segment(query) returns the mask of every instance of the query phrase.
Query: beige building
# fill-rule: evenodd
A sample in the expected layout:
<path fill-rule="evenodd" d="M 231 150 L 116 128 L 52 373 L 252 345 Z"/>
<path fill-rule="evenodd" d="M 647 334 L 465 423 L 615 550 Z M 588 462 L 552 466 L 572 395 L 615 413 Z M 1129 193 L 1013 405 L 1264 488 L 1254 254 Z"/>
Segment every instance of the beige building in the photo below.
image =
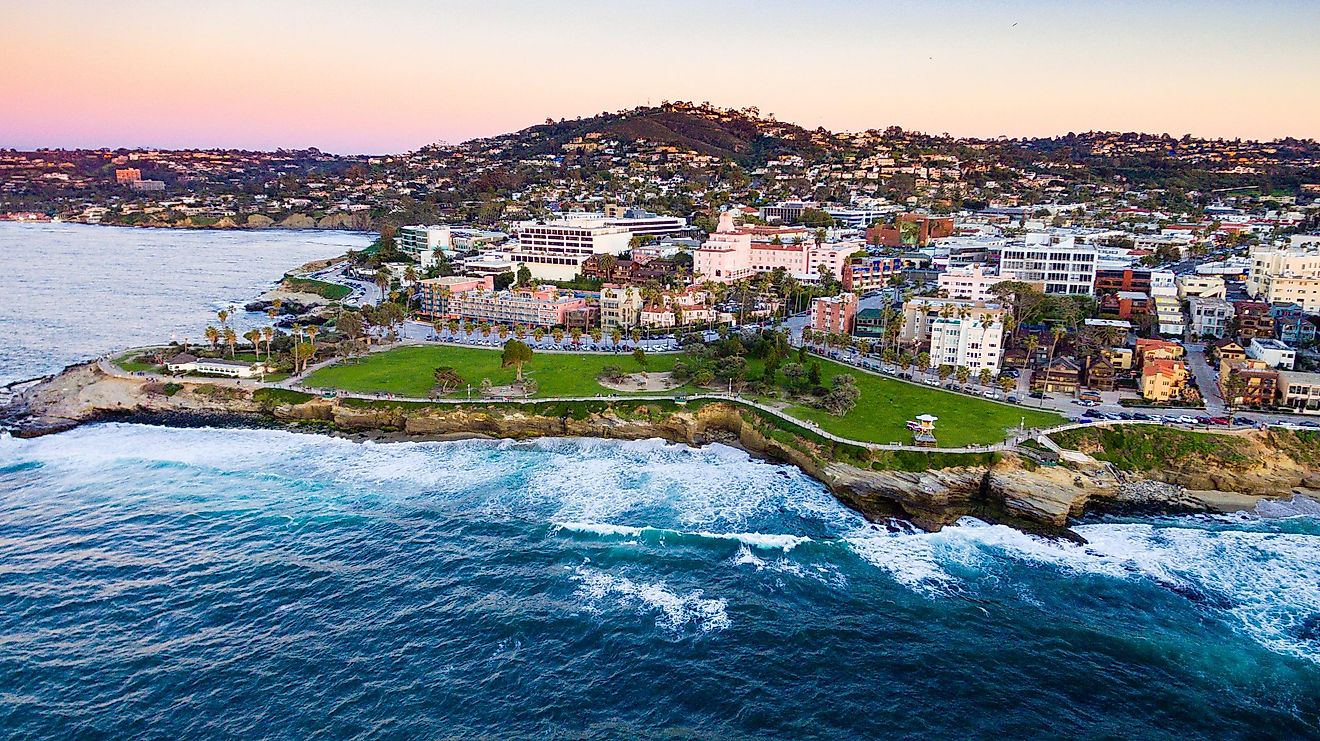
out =
<path fill-rule="evenodd" d="M 1281 405 L 1302 413 L 1320 414 L 1320 373 L 1307 373 L 1291 371 L 1279 371 L 1278 393 Z"/>
<path fill-rule="evenodd" d="M 600 309 L 601 325 L 603 329 L 628 329 L 640 324 L 640 315 L 645 302 L 639 289 L 634 286 L 607 284 L 602 287 L 600 299 Z"/>
<path fill-rule="evenodd" d="M 1255 246 L 1250 253 L 1251 264 L 1246 283 L 1247 292 L 1257 299 L 1272 303 L 1292 303 L 1300 305 L 1306 312 L 1320 312 L 1320 246 L 1300 241 L 1297 246 L 1282 248 L 1267 246 Z"/>
<path fill-rule="evenodd" d="M 946 364 L 954 366 L 965 366 L 975 371 L 983 368 L 998 372 L 1002 355 L 1003 321 L 1005 310 L 997 304 L 953 299 L 929 298 L 914 298 L 904 303 L 904 322 L 900 340 L 929 353 L 929 365 L 933 368 Z"/>
<path fill-rule="evenodd" d="M 1226 299 L 1227 295 L 1227 287 L 1223 278 L 1219 276 L 1191 274 L 1177 277 L 1177 294 L 1180 301 L 1195 297 Z"/>

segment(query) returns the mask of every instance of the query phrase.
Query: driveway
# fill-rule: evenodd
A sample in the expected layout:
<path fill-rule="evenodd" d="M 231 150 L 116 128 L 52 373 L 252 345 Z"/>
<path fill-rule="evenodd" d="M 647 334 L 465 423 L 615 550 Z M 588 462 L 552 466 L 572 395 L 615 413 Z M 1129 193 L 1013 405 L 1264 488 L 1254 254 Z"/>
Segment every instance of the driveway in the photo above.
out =
<path fill-rule="evenodd" d="M 1211 366 L 1204 353 L 1205 346 L 1200 344 L 1189 344 L 1185 346 L 1187 366 L 1192 374 L 1210 416 L 1225 416 L 1227 408 L 1217 383 L 1216 372 Z"/>

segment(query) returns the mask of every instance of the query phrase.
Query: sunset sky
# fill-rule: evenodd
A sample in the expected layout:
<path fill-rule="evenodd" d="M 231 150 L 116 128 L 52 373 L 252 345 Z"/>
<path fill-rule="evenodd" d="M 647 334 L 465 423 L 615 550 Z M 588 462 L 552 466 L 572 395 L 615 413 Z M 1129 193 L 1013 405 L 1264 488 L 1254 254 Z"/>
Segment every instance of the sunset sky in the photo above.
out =
<path fill-rule="evenodd" d="M 348 0 L 208 2 L 0 0 L 0 96 L 0 146 L 317 147 L 333 152 L 380 153 L 510 131 L 553 117 L 575 117 L 670 99 L 759 108 L 805 126 L 852 130 L 891 125 L 959 135 L 1047 135 L 1086 130 L 1129 130 L 1232 137 L 1320 136 L 1320 1 L 1236 2 L 1208 0 L 1006 0 L 594 2 Z"/>

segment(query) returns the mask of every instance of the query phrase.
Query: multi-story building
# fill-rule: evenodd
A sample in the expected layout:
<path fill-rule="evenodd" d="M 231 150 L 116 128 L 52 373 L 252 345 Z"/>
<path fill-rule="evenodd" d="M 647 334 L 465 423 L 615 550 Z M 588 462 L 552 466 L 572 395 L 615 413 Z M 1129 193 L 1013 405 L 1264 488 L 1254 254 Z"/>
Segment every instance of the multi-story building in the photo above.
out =
<path fill-rule="evenodd" d="M 1140 392 L 1143 399 L 1157 403 L 1166 403 L 1174 399 L 1183 398 L 1187 392 L 1189 375 L 1185 363 L 1179 360 L 1163 359 L 1154 359 L 1142 364 L 1140 383 Z"/>
<path fill-rule="evenodd" d="M 1297 413 L 1308 414 L 1320 414 L 1320 373 L 1305 373 L 1293 371 L 1283 371 L 1278 373 L 1278 387 L 1279 405 L 1286 407 Z"/>
<path fill-rule="evenodd" d="M 842 227 L 857 229 L 864 229 L 876 222 L 885 219 L 894 209 L 888 208 L 840 207 L 824 207 L 824 211 L 833 218 L 836 224 Z"/>
<path fill-rule="evenodd" d="M 1230 326 L 1234 313 L 1234 308 L 1232 304 L 1221 298 L 1213 298 L 1198 296 L 1193 296 L 1188 300 L 1190 321 L 1190 329 L 1192 334 L 1205 338 L 1223 338 L 1230 332 Z"/>
<path fill-rule="evenodd" d="M 1186 300 L 1194 296 L 1223 299 L 1227 299 L 1227 285 L 1221 276 L 1189 274 L 1177 277 L 1177 294 L 1180 299 Z"/>
<path fill-rule="evenodd" d="M 1282 342 L 1272 338 L 1256 337 L 1251 340 L 1246 349 L 1248 357 L 1263 363 L 1269 368 L 1290 370 L 1294 368 L 1296 357 L 1296 351 Z"/>
<path fill-rule="evenodd" d="M 919 298 L 904 302 L 904 322 L 899 341 L 927 350 L 932 368 L 945 364 L 968 367 L 976 371 L 985 368 L 997 373 L 1001 364 L 1004 310 L 999 304 L 938 298 Z"/>
<path fill-rule="evenodd" d="M 453 254 L 452 233 L 450 227 L 433 225 L 412 225 L 399 227 L 395 233 L 395 242 L 398 250 L 413 257 L 425 268 L 435 263 L 435 253 L 439 252 L 446 255 Z"/>
<path fill-rule="evenodd" d="M 1249 358 L 1244 360 L 1224 360 L 1221 364 L 1219 383 L 1221 394 L 1225 402 L 1233 406 L 1263 408 L 1275 405 L 1280 372 L 1266 367 L 1262 362 Z"/>
<path fill-rule="evenodd" d="M 846 292 L 835 296 L 820 297 L 813 300 L 811 310 L 811 328 L 820 333 L 849 335 L 853 332 L 858 303 L 856 294 Z"/>
<path fill-rule="evenodd" d="M 552 286 L 542 286 L 535 288 L 519 288 L 507 291 L 481 290 L 467 291 L 451 296 L 448 307 L 457 318 L 511 325 L 516 324 L 548 327 L 565 325 L 567 312 L 586 307 L 586 299 L 561 292 Z"/>
<path fill-rule="evenodd" d="M 524 226 L 518 231 L 516 244 L 511 246 L 504 259 L 527 267 L 534 279 L 569 281 L 580 273 L 582 264 L 591 256 L 601 254 L 619 255 L 627 251 L 633 234 L 625 227 L 607 225 L 603 219 L 561 220 L 550 223 Z"/>
<path fill-rule="evenodd" d="M 1295 304 L 1280 304 L 1271 307 L 1271 313 L 1275 320 L 1276 336 L 1281 341 L 1295 345 L 1309 343 L 1315 340 L 1317 336 L 1316 326 L 1311 320 L 1311 315 L 1307 314 L 1301 307 Z"/>
<path fill-rule="evenodd" d="M 891 279 L 902 273 L 902 262 L 898 257 L 855 256 L 848 259 L 842 275 L 842 283 L 845 290 L 861 293 L 879 289 L 888 285 Z"/>
<path fill-rule="evenodd" d="M 602 329 L 620 328 L 625 330 L 640 324 L 640 313 L 645 303 L 640 289 L 634 286 L 607 284 L 602 287 L 600 298 L 600 316 Z"/>
<path fill-rule="evenodd" d="M 1095 295 L 1102 295 L 1122 291 L 1138 291 L 1149 295 L 1151 288 L 1151 271 L 1146 269 L 1120 268 L 1102 268 L 1096 270 L 1095 279 Z"/>
<path fill-rule="evenodd" d="M 818 280 L 822 266 L 841 281 L 848 258 L 865 247 L 860 242 L 825 242 L 821 243 L 795 236 L 785 242 L 780 232 L 789 231 L 763 227 L 740 227 L 735 225 L 732 210 L 721 214 L 718 228 L 693 255 L 693 271 L 702 278 L 720 283 L 730 283 L 780 268 L 801 280 L 811 282 Z"/>
<path fill-rule="evenodd" d="M 458 314 L 451 309 L 451 301 L 456 295 L 471 291 L 493 290 L 493 276 L 488 275 L 480 278 L 461 276 L 449 276 L 419 281 L 418 288 L 420 302 L 419 315 L 433 320 L 458 318 Z"/>
<path fill-rule="evenodd" d="M 1256 246 L 1250 252 L 1251 264 L 1246 283 L 1246 289 L 1251 296 L 1269 303 L 1296 303 L 1309 312 L 1320 312 L 1320 247 L 1299 239 L 1294 247 L 1280 248 L 1269 246 Z"/>
<path fill-rule="evenodd" d="M 973 301 L 992 301 L 996 297 L 990 292 L 990 288 L 999 283 L 1017 279 L 1013 274 L 997 271 L 980 264 L 948 269 L 939 275 L 937 281 L 938 288 L 949 298 Z"/>
<path fill-rule="evenodd" d="M 869 245 L 892 247 L 925 247 L 931 240 L 953 236 L 955 229 L 954 220 L 950 217 L 936 217 L 908 213 L 897 216 L 893 225 L 877 225 L 866 230 L 866 241 Z"/>
<path fill-rule="evenodd" d="M 115 170 L 116 182 L 120 184 L 128 184 L 142 180 L 140 168 L 119 168 Z"/>
<path fill-rule="evenodd" d="M 1263 302 L 1243 301 L 1233 302 L 1235 313 L 1235 323 L 1238 336 L 1243 340 L 1249 340 L 1255 337 L 1264 337 L 1271 338 L 1275 336 L 1275 319 L 1269 304 Z"/>
<path fill-rule="evenodd" d="M 1075 237 L 1038 233 L 1027 235 L 1022 242 L 1011 242 L 1001 249 L 1000 272 L 1010 272 L 1023 281 L 1043 284 L 1045 294 L 1092 295 L 1095 283 L 1097 251 L 1096 246 L 1076 244 Z"/>
<path fill-rule="evenodd" d="M 1187 327 L 1187 320 L 1181 309 L 1180 303 L 1175 297 L 1162 295 L 1152 297 L 1152 303 L 1157 322 L 1159 333 L 1168 336 L 1181 337 L 1185 334 Z"/>

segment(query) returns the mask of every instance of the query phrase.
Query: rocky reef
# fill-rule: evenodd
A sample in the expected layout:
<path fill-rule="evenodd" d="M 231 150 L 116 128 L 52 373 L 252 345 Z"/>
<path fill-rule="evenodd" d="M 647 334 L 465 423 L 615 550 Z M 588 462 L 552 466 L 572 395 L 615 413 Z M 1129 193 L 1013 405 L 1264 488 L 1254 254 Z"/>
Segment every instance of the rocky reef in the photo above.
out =
<path fill-rule="evenodd" d="M 20 437 L 54 432 L 90 421 L 127 418 L 171 424 L 232 424 L 303 427 L 362 438 L 409 439 L 588 437 L 626 440 L 656 438 L 689 445 L 733 444 L 761 457 L 793 464 L 828 487 L 843 503 L 874 520 L 899 516 L 932 531 L 970 515 L 1036 532 L 1076 538 L 1067 527 L 1070 519 L 1096 509 L 1121 508 L 1167 511 L 1224 511 L 1249 508 L 1262 498 L 1286 497 L 1320 488 L 1320 441 L 1258 432 L 1234 436 L 1231 444 L 1214 441 L 1224 455 L 1191 460 L 1185 451 L 1174 451 L 1163 466 L 1140 469 L 1122 449 L 1125 445 L 1146 446 L 1158 431 L 1107 430 L 1106 437 L 1068 440 L 1090 454 L 1065 465 L 1041 464 L 1030 451 L 987 453 L 878 451 L 832 442 L 757 410 L 730 402 L 620 401 L 447 404 L 323 397 L 282 389 L 244 387 L 233 383 L 182 381 L 168 384 L 105 374 L 94 363 L 76 367 L 15 393 L 10 407 L 11 431 Z"/>

